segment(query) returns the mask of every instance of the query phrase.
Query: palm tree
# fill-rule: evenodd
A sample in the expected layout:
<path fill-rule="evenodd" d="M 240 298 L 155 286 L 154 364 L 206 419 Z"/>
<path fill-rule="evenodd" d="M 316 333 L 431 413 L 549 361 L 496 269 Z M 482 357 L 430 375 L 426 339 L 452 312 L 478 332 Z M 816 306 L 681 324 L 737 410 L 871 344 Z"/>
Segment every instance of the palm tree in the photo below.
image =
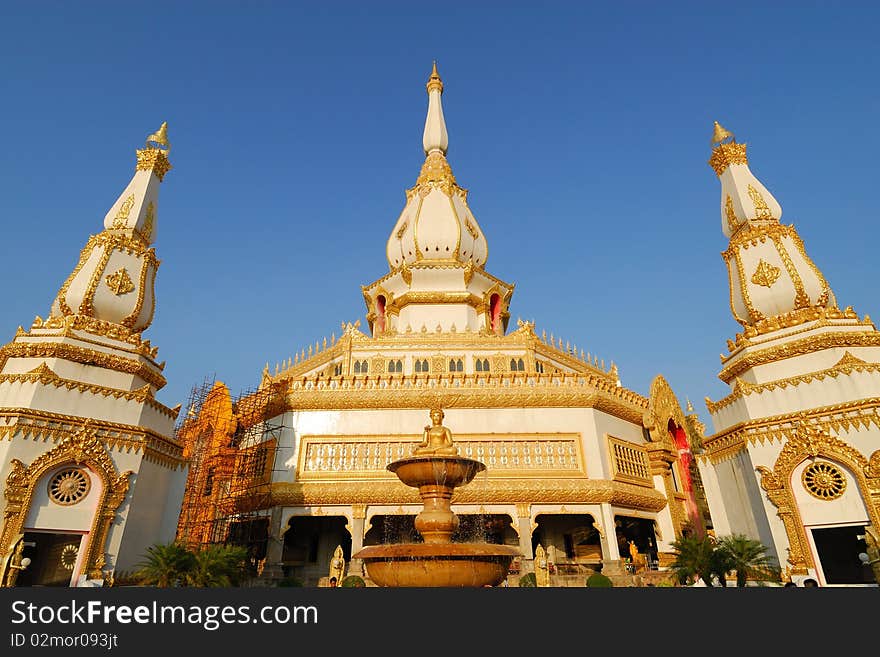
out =
<path fill-rule="evenodd" d="M 767 578 L 777 566 L 775 559 L 767 553 L 767 547 L 759 541 L 751 539 L 741 533 L 720 538 L 717 551 L 721 553 L 728 564 L 727 571 L 734 570 L 736 574 L 737 587 L 745 587 L 748 577 L 754 577 Z"/>
<path fill-rule="evenodd" d="M 244 576 L 248 554 L 247 549 L 243 547 L 233 546 L 211 545 L 193 554 L 193 563 L 190 570 L 186 574 L 186 583 L 191 586 L 198 587 L 229 587 L 238 585 Z"/>
<path fill-rule="evenodd" d="M 705 534 L 701 535 L 685 534 L 671 543 L 676 557 L 669 568 L 678 576 L 680 583 L 690 582 L 696 579 L 700 579 L 709 587 L 713 586 L 712 579 L 719 566 L 717 556 L 714 555 L 715 545 L 711 537 Z"/>
<path fill-rule="evenodd" d="M 137 573 L 138 579 L 144 584 L 164 588 L 183 584 L 187 573 L 190 569 L 193 561 L 193 555 L 183 546 L 174 542 L 164 544 L 156 544 L 149 547 L 143 561 L 139 565 Z"/>

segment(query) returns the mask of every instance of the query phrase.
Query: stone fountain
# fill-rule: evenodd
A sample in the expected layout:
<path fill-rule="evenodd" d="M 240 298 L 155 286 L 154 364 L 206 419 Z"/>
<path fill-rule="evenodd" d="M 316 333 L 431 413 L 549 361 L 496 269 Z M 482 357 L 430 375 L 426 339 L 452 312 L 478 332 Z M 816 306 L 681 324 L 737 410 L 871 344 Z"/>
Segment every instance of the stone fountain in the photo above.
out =
<path fill-rule="evenodd" d="M 423 543 L 390 544 L 366 547 L 352 556 L 363 561 L 370 579 L 379 586 L 392 587 L 473 587 L 496 586 L 506 578 L 512 560 L 521 553 L 513 547 L 482 542 L 452 543 L 452 536 L 459 525 L 459 520 L 450 507 L 454 489 L 467 484 L 487 467 L 482 462 L 459 456 L 457 447 L 453 445 L 451 431 L 441 424 L 445 413 L 438 408 L 430 412 L 432 425 L 425 427 L 423 441 L 413 449 L 413 456 L 390 463 L 387 468 L 408 486 L 417 488 L 424 507 L 415 520 L 415 527 L 423 539 Z"/>

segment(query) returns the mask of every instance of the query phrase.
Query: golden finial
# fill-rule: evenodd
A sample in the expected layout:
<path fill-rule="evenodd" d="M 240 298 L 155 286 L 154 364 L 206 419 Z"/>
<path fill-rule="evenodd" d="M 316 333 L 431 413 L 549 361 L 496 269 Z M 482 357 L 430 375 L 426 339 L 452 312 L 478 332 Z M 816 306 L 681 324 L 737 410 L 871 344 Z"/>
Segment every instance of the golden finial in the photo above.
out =
<path fill-rule="evenodd" d="M 148 148 L 151 142 L 164 146 L 166 150 L 170 150 L 170 143 L 167 137 L 167 122 L 163 122 L 160 127 L 159 130 L 149 135 L 146 140 Z"/>
<path fill-rule="evenodd" d="M 733 133 L 727 130 L 723 127 L 716 121 L 714 123 L 714 129 L 712 141 L 712 146 L 716 145 L 720 143 L 725 139 L 734 137 Z"/>
<path fill-rule="evenodd" d="M 685 398 L 687 399 L 687 403 L 686 408 L 687 412 L 692 413 L 694 412 L 694 408 L 689 398 Z"/>
<path fill-rule="evenodd" d="M 435 89 L 442 93 L 443 89 L 443 84 L 438 72 L 437 68 L 436 59 L 433 64 L 432 72 L 427 83 L 427 92 L 430 94 L 431 91 Z"/>

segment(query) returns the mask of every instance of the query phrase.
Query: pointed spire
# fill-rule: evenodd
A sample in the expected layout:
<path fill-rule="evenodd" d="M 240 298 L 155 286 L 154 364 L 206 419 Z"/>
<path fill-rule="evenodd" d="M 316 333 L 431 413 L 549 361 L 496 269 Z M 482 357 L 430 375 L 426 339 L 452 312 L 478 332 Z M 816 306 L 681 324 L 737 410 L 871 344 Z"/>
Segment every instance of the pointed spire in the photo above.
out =
<path fill-rule="evenodd" d="M 437 71 L 436 63 L 435 61 L 432 73 L 427 84 L 427 90 L 429 98 L 429 102 L 423 138 L 423 147 L 426 154 L 436 151 L 446 154 L 448 146 L 448 137 L 443 114 L 441 98 L 443 87 L 442 81 Z"/>
<path fill-rule="evenodd" d="M 724 128 L 716 121 L 714 123 L 714 129 L 712 141 L 713 146 L 719 144 L 726 139 L 729 138 L 733 139 L 734 135 L 729 131 Z"/>

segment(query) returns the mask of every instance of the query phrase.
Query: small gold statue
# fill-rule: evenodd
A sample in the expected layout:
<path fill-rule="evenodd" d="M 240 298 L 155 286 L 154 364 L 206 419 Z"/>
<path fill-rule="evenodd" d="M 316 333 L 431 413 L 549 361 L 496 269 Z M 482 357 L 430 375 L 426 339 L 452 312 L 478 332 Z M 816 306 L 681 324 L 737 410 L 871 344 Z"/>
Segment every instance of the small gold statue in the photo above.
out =
<path fill-rule="evenodd" d="M 545 550 L 541 544 L 538 544 L 535 550 L 534 570 L 536 578 L 536 585 L 539 587 L 549 587 L 550 583 L 549 572 L 549 564 Z"/>
<path fill-rule="evenodd" d="M 451 430 L 441 424 L 444 417 L 444 412 L 438 408 L 430 410 L 430 416 L 433 424 L 424 428 L 423 440 L 418 446 L 413 449 L 413 454 L 439 454 L 456 455 L 459 451 L 452 443 L 452 434 Z"/>
<path fill-rule="evenodd" d="M 341 583 L 344 573 L 345 565 L 344 554 L 341 545 L 338 545 L 335 550 L 330 565 L 329 577 L 336 582 Z"/>

